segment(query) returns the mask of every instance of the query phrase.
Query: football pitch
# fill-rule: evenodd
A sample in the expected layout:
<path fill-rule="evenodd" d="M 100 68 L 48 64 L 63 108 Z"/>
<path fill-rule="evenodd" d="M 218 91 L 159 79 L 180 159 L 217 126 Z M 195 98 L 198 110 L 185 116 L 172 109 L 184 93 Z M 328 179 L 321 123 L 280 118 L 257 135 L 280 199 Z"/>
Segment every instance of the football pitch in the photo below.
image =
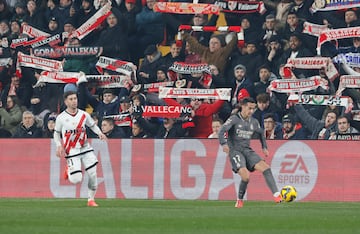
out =
<path fill-rule="evenodd" d="M 86 199 L 16 199 L 0 198 L 0 233 L 8 234 L 17 233 L 22 234 L 27 233 L 31 234 L 50 233 L 68 234 L 75 233 L 81 234 L 94 233 L 98 234 L 113 233 L 144 233 L 148 234 L 155 233 L 194 233 L 198 234 L 203 233 L 223 234 L 232 233 L 265 233 L 269 234 L 296 233 L 316 234 L 323 233 L 360 233 L 360 203 L 318 202 L 298 202 L 278 204 L 271 202 L 265 202 L 247 201 L 242 209 L 233 208 L 234 201 L 216 201 L 144 200 L 96 199 L 100 207 L 86 207 Z"/>

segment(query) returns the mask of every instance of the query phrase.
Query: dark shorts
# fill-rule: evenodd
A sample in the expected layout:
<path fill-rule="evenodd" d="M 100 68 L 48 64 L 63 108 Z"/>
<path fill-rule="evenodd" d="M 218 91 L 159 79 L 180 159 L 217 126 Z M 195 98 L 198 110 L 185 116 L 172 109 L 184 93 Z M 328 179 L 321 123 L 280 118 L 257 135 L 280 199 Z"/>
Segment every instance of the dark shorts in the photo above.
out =
<path fill-rule="evenodd" d="M 235 150 L 231 150 L 229 156 L 230 162 L 232 166 L 232 169 L 234 173 L 238 173 L 239 169 L 242 168 L 246 167 L 251 173 L 255 170 L 254 168 L 257 163 L 263 160 L 257 153 L 250 148 L 246 148 L 240 151 Z"/>

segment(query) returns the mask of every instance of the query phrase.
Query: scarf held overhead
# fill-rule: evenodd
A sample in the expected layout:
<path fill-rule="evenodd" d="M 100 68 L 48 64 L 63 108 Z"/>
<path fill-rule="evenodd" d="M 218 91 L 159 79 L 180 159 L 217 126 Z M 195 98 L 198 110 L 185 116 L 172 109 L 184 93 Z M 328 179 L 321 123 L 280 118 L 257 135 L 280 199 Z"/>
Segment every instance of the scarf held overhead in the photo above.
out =
<path fill-rule="evenodd" d="M 175 2 L 156 2 L 153 9 L 156 12 L 166 13 L 179 14 L 214 14 L 218 15 L 220 12 L 220 7 L 213 4 L 201 3 L 197 3 Z"/>
<path fill-rule="evenodd" d="M 328 81 L 324 79 L 319 76 L 311 76 L 313 77 L 302 79 L 285 79 L 275 80 L 271 81 L 271 82 L 268 88 L 271 91 L 282 93 L 303 92 L 318 89 L 316 88 L 321 87 L 325 89 L 328 89 Z"/>
<path fill-rule="evenodd" d="M 191 98 L 206 99 L 210 99 L 225 100 L 229 101 L 231 96 L 231 88 L 208 89 L 203 89 L 181 88 L 175 88 L 163 87 L 159 87 L 159 98 Z"/>

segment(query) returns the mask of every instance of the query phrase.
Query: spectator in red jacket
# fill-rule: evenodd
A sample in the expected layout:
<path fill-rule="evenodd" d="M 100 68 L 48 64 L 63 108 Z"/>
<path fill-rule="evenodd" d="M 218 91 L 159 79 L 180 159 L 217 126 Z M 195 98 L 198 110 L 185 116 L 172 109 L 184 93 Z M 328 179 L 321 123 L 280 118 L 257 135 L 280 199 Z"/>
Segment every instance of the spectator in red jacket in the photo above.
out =
<path fill-rule="evenodd" d="M 192 109 L 192 113 L 191 116 L 193 120 L 195 127 L 189 129 L 189 136 L 195 138 L 207 138 L 212 132 L 212 125 L 213 115 L 218 112 L 222 106 L 224 102 L 223 100 L 218 100 L 211 104 L 207 103 L 203 100 L 194 98 L 192 98 L 189 105 Z M 181 105 L 176 101 L 172 99 L 165 98 L 164 100 L 168 105 L 177 106 Z"/>

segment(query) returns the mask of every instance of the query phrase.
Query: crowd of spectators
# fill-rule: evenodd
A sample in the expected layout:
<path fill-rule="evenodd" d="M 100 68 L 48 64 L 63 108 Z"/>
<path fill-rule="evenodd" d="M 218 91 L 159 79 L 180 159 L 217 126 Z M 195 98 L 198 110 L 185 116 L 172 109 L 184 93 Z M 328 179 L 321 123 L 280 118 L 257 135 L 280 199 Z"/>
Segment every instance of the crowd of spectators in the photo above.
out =
<path fill-rule="evenodd" d="M 46 83 L 35 87 L 42 70 L 29 67 L 21 67 L 21 78 L 16 71 L 17 53 L 32 54 L 31 46 L 10 47 L 14 40 L 27 37 L 20 29 L 26 24 L 51 35 L 65 32 L 69 35 L 95 14 L 108 1 L 102 0 L 0 0 L 0 62 L 11 58 L 11 63 L 0 63 L 0 138 L 50 138 L 53 134 L 56 117 L 64 108 L 62 96 L 65 91 L 74 90 L 79 94 L 79 108 L 89 111 L 108 138 L 218 138 L 218 129 L 229 116 L 237 111 L 238 105 L 244 97 L 253 97 L 258 104 L 254 116 L 259 122 L 267 139 L 336 139 L 337 134 L 356 134 L 360 131 L 358 114 L 360 94 L 358 89 L 344 89 L 343 96 L 348 96 L 352 104 L 352 110 L 341 106 L 307 105 L 294 105 L 288 102 L 288 94 L 268 90 L 271 81 L 285 78 L 280 69 L 290 58 L 317 57 L 317 37 L 303 32 L 305 22 L 335 28 L 359 27 L 358 8 L 311 12 L 313 0 L 263 0 L 267 12 L 237 13 L 224 13 L 227 26 L 241 26 L 244 33 L 244 46 L 237 46 L 238 39 L 233 32 L 182 31 L 182 44 L 175 41 L 180 25 L 216 26 L 220 16 L 199 14 L 192 15 L 161 13 L 152 10 L 157 0 L 113 0 L 110 15 L 84 38 L 64 38 L 55 46 L 102 48 L 97 55 L 65 57 L 55 58 L 62 62 L 65 72 L 82 72 L 88 75 L 100 75 L 95 66 L 100 55 L 137 65 L 135 84 L 120 88 L 100 88 L 91 86 L 86 82 L 75 84 Z M 161 99 L 153 92 L 146 92 L 145 84 L 175 80 L 168 74 L 168 69 L 175 61 L 193 64 L 207 63 L 212 76 L 206 78 L 201 74 L 180 74 L 177 81 L 185 80 L 185 87 L 203 89 L 232 88 L 230 101 L 193 98 Z M 328 81 L 330 89 L 318 88 L 304 93 L 311 95 L 334 95 L 339 86 L 339 78 L 329 79 L 323 69 L 296 69 L 291 70 L 295 79 L 304 79 L 317 75 Z M 360 49 L 359 37 L 324 43 L 321 48 L 321 56 L 332 58 L 342 53 L 358 53 Z M 167 105 L 191 108 L 191 113 L 177 117 L 143 117 L 144 106 L 162 106 Z M 348 74 L 340 64 L 334 63 L 340 75 Z M 169 54 L 161 54 L 158 46 L 169 46 Z M 136 84 L 143 85 L 141 89 L 134 90 Z M 113 70 L 104 74 L 117 74 Z M 211 0 L 203 3 L 215 3 Z"/>

